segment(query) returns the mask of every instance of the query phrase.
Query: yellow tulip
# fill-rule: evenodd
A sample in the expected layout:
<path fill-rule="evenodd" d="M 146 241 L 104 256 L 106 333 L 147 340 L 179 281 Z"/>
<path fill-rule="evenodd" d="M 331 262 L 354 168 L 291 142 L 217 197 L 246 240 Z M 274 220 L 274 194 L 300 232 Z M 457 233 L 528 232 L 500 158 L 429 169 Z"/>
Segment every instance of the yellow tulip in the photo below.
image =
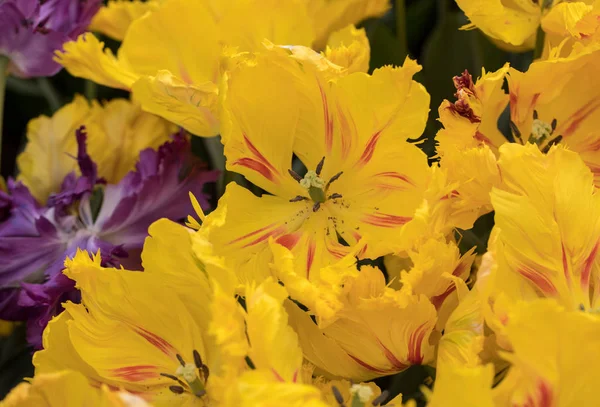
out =
<path fill-rule="evenodd" d="M 149 148 L 155 149 L 168 140 L 176 129 L 173 125 L 158 117 L 142 111 L 138 104 L 122 99 L 115 99 L 104 104 L 94 101 L 90 103 L 82 96 L 76 96 L 72 102 L 59 109 L 52 117 L 42 116 L 30 121 L 27 128 L 27 144 L 25 150 L 17 157 L 17 164 L 20 172 L 18 178 L 28 187 L 32 194 L 40 203 L 44 203 L 51 193 L 60 191 L 64 177 L 72 171 L 78 171 L 77 160 L 70 158 L 76 156 L 77 146 L 75 131 L 82 125 L 86 125 L 88 151 L 93 160 L 98 164 L 98 174 L 110 183 L 118 183 L 129 171 L 133 170 L 139 158 L 140 151 Z"/>

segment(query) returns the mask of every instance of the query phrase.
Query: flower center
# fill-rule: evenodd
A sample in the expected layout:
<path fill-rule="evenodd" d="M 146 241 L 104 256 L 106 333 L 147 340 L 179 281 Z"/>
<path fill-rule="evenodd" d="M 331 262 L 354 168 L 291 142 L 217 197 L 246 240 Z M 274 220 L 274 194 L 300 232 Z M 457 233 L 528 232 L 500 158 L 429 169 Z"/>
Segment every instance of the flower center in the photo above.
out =
<path fill-rule="evenodd" d="M 180 364 L 174 374 L 161 373 L 161 376 L 169 378 L 177 382 L 178 385 L 169 386 L 170 391 L 176 394 L 181 394 L 187 391 L 198 397 L 202 397 L 206 394 L 205 385 L 209 375 L 209 370 L 207 365 L 203 364 L 202 360 L 198 351 L 194 350 L 193 353 L 194 363 L 186 363 L 182 356 L 178 354 L 176 356 Z"/>
<path fill-rule="evenodd" d="M 312 200 L 316 203 L 325 203 L 326 199 L 324 188 L 325 186 L 325 181 L 318 176 L 316 172 L 311 170 L 307 172 L 303 179 L 299 182 L 301 186 L 307 190 Z"/>
<path fill-rule="evenodd" d="M 514 138 L 519 141 L 523 145 L 527 143 L 536 144 L 542 152 L 547 153 L 553 145 L 558 144 L 562 139 L 562 135 L 554 136 L 557 125 L 557 120 L 553 119 L 550 123 L 540 119 L 536 110 L 533 111 L 533 120 L 531 130 L 528 138 L 525 141 L 520 131 L 515 123 L 511 121 L 510 124 Z"/>
<path fill-rule="evenodd" d="M 553 130 L 552 126 L 548 123 L 538 119 L 534 119 L 532 126 L 532 129 L 530 138 L 536 142 L 540 142 L 546 139 L 552 134 Z"/>
<path fill-rule="evenodd" d="M 342 198 L 342 194 L 336 193 L 327 196 L 328 187 L 341 176 L 343 172 L 340 172 L 333 176 L 326 182 L 320 177 L 324 164 L 324 156 L 314 171 L 312 170 L 307 171 L 304 177 L 300 177 L 293 169 L 288 170 L 289 174 L 308 192 L 308 197 L 299 195 L 289 200 L 292 202 L 296 202 L 311 199 L 314 203 L 313 210 L 315 213 L 319 209 L 321 204 L 331 199 L 337 199 Z"/>

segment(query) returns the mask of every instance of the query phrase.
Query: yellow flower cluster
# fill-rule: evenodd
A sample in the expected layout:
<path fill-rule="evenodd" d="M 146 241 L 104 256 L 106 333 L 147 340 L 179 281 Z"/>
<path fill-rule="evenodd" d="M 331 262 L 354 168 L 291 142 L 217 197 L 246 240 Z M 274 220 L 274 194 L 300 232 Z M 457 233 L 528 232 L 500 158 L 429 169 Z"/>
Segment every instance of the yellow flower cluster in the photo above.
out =
<path fill-rule="evenodd" d="M 92 134 L 89 150 L 98 157 L 100 175 L 117 179 L 134 165 L 139 150 L 164 143 L 172 122 L 201 137 L 221 136 L 228 171 L 240 174 L 257 188 L 253 190 L 229 182 L 215 210 L 206 216 L 194 196 L 190 196 L 197 213 L 189 216 L 186 226 L 163 218 L 151 225 L 142 253 L 143 272 L 102 266 L 100 254 L 81 251 L 66 260 L 64 273 L 81 292 L 81 303 L 68 302 L 43 332 L 43 349 L 34 354 L 35 377 L 14 389 L 0 406 L 322 406 L 417 405 L 416 401 L 381 389 L 371 380 L 400 373 L 417 364 L 435 368 L 435 383 L 424 391 L 429 406 L 593 406 L 600 356 L 600 97 L 600 1 L 495 0 L 456 0 L 476 28 L 507 47 L 532 48 L 536 35 L 543 36 L 545 52 L 523 73 L 508 65 L 475 79 L 467 72 L 454 78 L 456 100 L 440 104 L 436 159 L 432 164 L 414 141 L 424 132 L 431 102 L 427 90 L 413 78 L 422 68 L 408 57 L 401 67 L 386 66 L 368 74 L 369 44 L 364 31 L 352 25 L 389 9 L 386 0 L 165 0 L 135 1 L 112 0 L 95 16 L 92 28 L 122 42 L 116 57 L 90 32 L 67 44 L 55 57 L 71 74 L 132 92 L 133 102 L 120 100 L 101 105 L 77 99 L 52 118 L 43 117 L 31 123 L 30 137 L 51 132 L 54 138 L 32 142 L 20 159 L 21 178 L 43 202 L 73 164 L 47 169 L 37 158 L 75 149 L 74 141 L 62 135 L 72 132 L 73 121 L 59 118 L 78 116 Z M 478 256 L 474 247 L 463 247 L 459 230 L 469 230 L 480 216 L 494 212 L 495 223 L 484 255 Z M 117 114 L 127 116 L 121 133 L 109 135 L 103 128 Z M 510 110 L 510 131 L 500 128 L 499 117 Z M 103 148 L 110 135 L 120 141 L 111 151 Z"/>

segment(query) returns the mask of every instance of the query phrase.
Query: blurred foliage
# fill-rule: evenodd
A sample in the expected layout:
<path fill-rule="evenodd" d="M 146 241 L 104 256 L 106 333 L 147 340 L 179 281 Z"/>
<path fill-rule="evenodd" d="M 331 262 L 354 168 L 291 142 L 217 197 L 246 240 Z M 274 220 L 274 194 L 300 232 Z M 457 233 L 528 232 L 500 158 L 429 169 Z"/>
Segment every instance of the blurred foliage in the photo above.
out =
<path fill-rule="evenodd" d="M 477 30 L 463 31 L 458 29 L 468 21 L 453 0 L 404 0 L 405 10 L 399 14 L 394 8 L 382 18 L 363 22 L 371 43 L 371 70 L 388 64 L 401 65 L 407 55 L 418 60 L 424 69 L 415 78 L 427 88 L 431 96 L 431 111 L 421 146 L 431 159 L 435 153 L 434 137 L 440 126 L 437 120 L 437 108 L 444 99 L 453 99 L 455 90 L 451 78 L 467 69 L 475 77 L 479 76 L 483 67 L 488 71 L 497 70 L 507 61 L 517 69 L 525 70 L 531 61 L 532 53 L 510 54 L 497 48 Z M 128 96 L 125 92 L 107 88 L 71 76 L 64 71 L 51 78 L 39 80 L 10 79 L 7 89 L 1 174 L 6 177 L 15 175 L 15 159 L 24 146 L 27 121 L 42 114 L 50 115 L 60 106 L 68 102 L 78 93 L 104 100 Z M 24 327 L 19 327 L 10 337 L 0 338 L 0 398 L 23 377 L 32 375 L 31 351 L 24 347 Z M 415 398 L 420 406 L 425 403 L 419 388 L 430 383 L 435 374 L 435 369 L 415 366 L 395 376 L 379 379 L 378 384 L 395 394 L 402 392 L 406 399 Z M 478 254 L 484 252 L 493 222 L 493 213 L 479 219 L 473 229 L 466 231 L 457 231 L 463 251 L 476 245 Z M 213 166 L 222 166 L 223 162 L 215 163 L 215 146 L 207 145 L 199 138 L 193 140 L 192 148 L 195 154 L 205 160 L 213 161 Z M 223 181 L 237 180 L 243 182 L 236 174 L 228 174 L 217 188 L 222 193 L 224 185 Z M 406 44 L 399 42 L 398 27 L 404 27 Z M 500 128 L 507 128 L 508 116 L 504 115 L 500 122 Z M 117 43 L 104 39 L 113 52 L 118 47 Z M 395 20 L 398 14 L 404 15 L 406 24 Z"/>

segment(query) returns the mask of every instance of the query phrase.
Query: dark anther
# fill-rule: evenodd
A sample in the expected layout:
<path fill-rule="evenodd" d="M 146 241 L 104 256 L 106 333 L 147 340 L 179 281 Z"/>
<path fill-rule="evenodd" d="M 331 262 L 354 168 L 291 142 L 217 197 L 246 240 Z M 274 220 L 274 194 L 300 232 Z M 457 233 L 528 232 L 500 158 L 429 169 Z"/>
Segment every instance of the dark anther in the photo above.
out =
<path fill-rule="evenodd" d="M 181 365 L 181 366 L 185 367 L 186 364 L 184 359 L 180 356 L 182 355 L 176 354 L 176 358 L 177 358 Z"/>
<path fill-rule="evenodd" d="M 336 386 L 332 386 L 332 391 L 337 403 L 341 406 L 344 406 L 344 399 L 341 393 L 337 387 Z"/>
<path fill-rule="evenodd" d="M 316 171 L 315 171 L 318 176 L 320 176 L 321 173 L 323 168 L 325 157 L 323 157 L 316 167 Z"/>
<path fill-rule="evenodd" d="M 297 202 L 309 199 L 303 196 L 297 196 L 289 200 L 289 202 Z"/>
<path fill-rule="evenodd" d="M 166 377 L 173 380 L 179 380 L 178 377 L 175 376 L 167 373 L 160 373 L 161 376 Z"/>
<path fill-rule="evenodd" d="M 533 113 L 533 119 L 536 120 L 538 119 L 538 114 L 537 110 L 534 110 Z"/>
<path fill-rule="evenodd" d="M 550 149 L 553 146 L 557 144 L 562 140 L 562 136 L 560 135 L 550 140 L 542 152 L 545 153 L 547 153 Z"/>
<path fill-rule="evenodd" d="M 182 386 L 185 386 L 184 382 L 176 376 L 166 373 L 160 373 L 161 376 L 166 377 L 177 382 Z"/>
<path fill-rule="evenodd" d="M 342 198 L 342 195 L 338 193 L 333 193 L 335 194 L 330 195 L 328 199 L 335 199 Z"/>
<path fill-rule="evenodd" d="M 202 365 L 200 369 L 202 370 L 202 372 L 205 382 L 208 379 L 209 375 L 209 369 L 207 365 Z"/>
<path fill-rule="evenodd" d="M 381 394 L 372 401 L 372 405 L 375 406 L 379 406 L 383 404 L 387 399 L 389 396 L 389 391 L 385 390 L 381 392 Z"/>
<path fill-rule="evenodd" d="M 511 120 L 509 123 L 510 127 L 511 130 L 514 136 L 518 138 L 521 142 L 522 143 L 521 133 L 516 124 Z"/>
<path fill-rule="evenodd" d="M 320 204 L 321 204 L 320 202 L 316 202 L 313 207 L 313 209 L 312 207 L 313 212 L 317 212 L 320 208 Z"/>
<path fill-rule="evenodd" d="M 343 173 L 343 171 L 340 171 L 340 172 L 331 177 L 327 184 L 327 187 L 332 183 L 338 179 Z"/>
<path fill-rule="evenodd" d="M 291 169 L 289 169 L 288 172 L 297 182 L 300 182 L 302 179 L 302 177 L 296 173 L 296 172 Z"/>
<path fill-rule="evenodd" d="M 579 310 L 581 311 L 585 311 L 585 306 L 582 304 L 579 305 Z"/>
<path fill-rule="evenodd" d="M 173 386 L 169 386 L 169 390 L 174 393 L 177 394 L 181 394 L 184 392 L 184 388 L 180 386 L 172 385 Z"/>
<path fill-rule="evenodd" d="M 552 132 L 553 131 L 555 131 L 557 126 L 557 120 L 558 119 L 554 118 L 551 123 Z"/>
<path fill-rule="evenodd" d="M 203 364 L 199 353 L 197 350 L 193 350 L 193 356 L 195 364 L 197 368 L 201 368 Z"/>

